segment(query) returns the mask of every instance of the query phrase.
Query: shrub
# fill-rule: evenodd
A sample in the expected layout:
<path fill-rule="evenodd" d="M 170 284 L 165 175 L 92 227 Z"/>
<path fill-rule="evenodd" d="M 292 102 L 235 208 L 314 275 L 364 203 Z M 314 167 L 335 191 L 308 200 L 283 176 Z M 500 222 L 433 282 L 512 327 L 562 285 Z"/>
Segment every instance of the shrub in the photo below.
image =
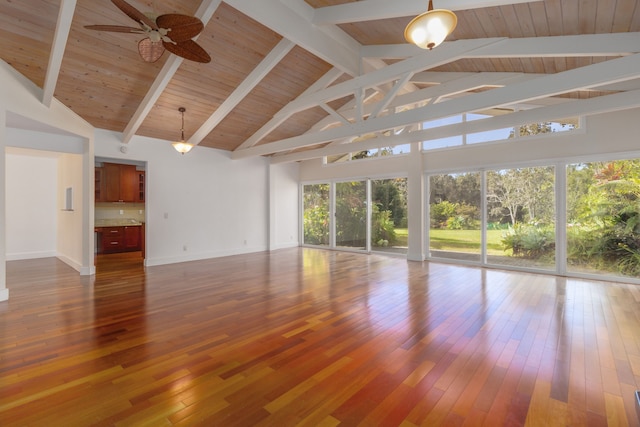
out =
<path fill-rule="evenodd" d="M 527 225 L 518 223 L 503 234 L 502 243 L 505 250 L 511 249 L 513 256 L 519 256 L 527 258 L 540 258 L 553 255 L 555 248 L 555 231 L 553 227 L 549 226 L 543 226 Z"/>
<path fill-rule="evenodd" d="M 392 212 L 389 210 L 380 211 L 377 205 L 373 204 L 372 221 L 372 234 L 371 238 L 373 246 L 386 246 L 394 244 L 396 240 L 395 228 L 392 216 Z"/>

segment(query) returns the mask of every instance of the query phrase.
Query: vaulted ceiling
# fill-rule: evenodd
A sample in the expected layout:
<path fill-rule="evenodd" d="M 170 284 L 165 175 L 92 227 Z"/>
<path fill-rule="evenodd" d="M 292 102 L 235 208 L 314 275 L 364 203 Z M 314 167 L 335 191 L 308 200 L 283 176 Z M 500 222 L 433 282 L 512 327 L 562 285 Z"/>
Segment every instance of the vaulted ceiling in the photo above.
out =
<path fill-rule="evenodd" d="M 424 132 L 384 132 L 424 121 L 471 111 L 483 111 L 512 105 L 531 113 L 513 117 L 513 121 L 542 120 L 640 107 L 640 1 L 630 0 L 435 0 L 435 7 L 454 10 L 459 24 L 444 44 L 428 52 L 405 43 L 402 31 L 410 19 L 426 9 L 428 1 L 343 0 L 127 0 L 138 10 L 155 14 L 176 13 L 198 16 L 206 26 L 196 40 L 213 58 L 206 64 L 184 60 L 167 52 L 155 63 L 145 63 L 138 54 L 137 43 L 141 35 L 87 30 L 84 25 L 132 25 L 132 21 L 109 0 L 1 0 L 0 5 L 0 58 L 42 89 L 42 102 L 47 106 L 54 97 L 96 127 L 122 133 L 122 143 L 135 143 L 135 135 L 171 140 L 179 139 L 180 119 L 179 107 L 185 107 L 185 134 L 192 144 L 232 151 L 232 158 L 262 155 L 273 156 L 273 161 L 293 161 L 350 151 L 352 141 L 358 149 L 417 141 L 425 137 Z"/>

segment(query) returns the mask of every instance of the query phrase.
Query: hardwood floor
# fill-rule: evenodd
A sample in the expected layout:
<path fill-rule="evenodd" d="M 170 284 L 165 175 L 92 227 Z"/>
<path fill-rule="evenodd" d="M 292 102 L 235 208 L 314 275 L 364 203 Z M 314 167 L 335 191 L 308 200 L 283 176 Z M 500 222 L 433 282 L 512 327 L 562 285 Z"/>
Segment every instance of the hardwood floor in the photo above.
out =
<path fill-rule="evenodd" d="M 640 384 L 640 286 L 580 280 L 433 263 L 419 263 L 391 257 L 299 248 L 147 268 L 120 259 L 118 270 L 99 264 L 95 278 L 82 277 L 55 258 L 7 262 L 7 280 L 11 300 L 0 303 L 0 426 L 162 426 L 338 426 L 468 426 L 622 426 L 638 424 L 633 395 Z"/>

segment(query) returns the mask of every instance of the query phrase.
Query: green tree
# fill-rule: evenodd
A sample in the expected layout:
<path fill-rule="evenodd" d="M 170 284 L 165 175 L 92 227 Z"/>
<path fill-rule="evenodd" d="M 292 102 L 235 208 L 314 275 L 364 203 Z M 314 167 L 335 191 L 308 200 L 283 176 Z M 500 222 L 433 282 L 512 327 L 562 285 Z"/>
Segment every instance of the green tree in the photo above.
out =
<path fill-rule="evenodd" d="M 407 203 L 406 200 L 406 178 L 391 179 L 377 180 L 372 182 L 372 202 L 376 205 L 380 211 L 390 211 L 392 220 L 395 227 L 401 227 L 406 220 Z"/>

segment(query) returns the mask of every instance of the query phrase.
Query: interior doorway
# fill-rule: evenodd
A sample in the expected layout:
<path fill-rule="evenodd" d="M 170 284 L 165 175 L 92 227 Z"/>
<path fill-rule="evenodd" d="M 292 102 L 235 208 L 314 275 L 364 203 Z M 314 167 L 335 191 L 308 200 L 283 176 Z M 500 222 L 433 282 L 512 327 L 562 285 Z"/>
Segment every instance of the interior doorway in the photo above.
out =
<path fill-rule="evenodd" d="M 95 204 L 94 209 L 95 243 L 94 248 L 96 269 L 107 269 L 130 268 L 137 265 L 143 267 L 146 254 L 146 162 L 121 159 L 115 159 L 95 157 Z"/>

